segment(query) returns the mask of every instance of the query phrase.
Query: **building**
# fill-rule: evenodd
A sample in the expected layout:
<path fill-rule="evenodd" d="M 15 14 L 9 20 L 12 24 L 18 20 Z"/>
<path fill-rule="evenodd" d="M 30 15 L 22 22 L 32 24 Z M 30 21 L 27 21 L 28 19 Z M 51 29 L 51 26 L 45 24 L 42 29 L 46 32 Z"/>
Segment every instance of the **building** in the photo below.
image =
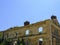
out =
<path fill-rule="evenodd" d="M 4 40 L 8 40 L 8 38 L 11 42 L 12 40 L 13 45 L 17 45 L 17 44 L 18 40 L 20 43 L 18 45 L 60 45 L 60 28 L 59 23 L 56 16 L 51 16 L 51 19 L 49 19 L 35 23 L 34 24 L 30 24 L 30 22 L 28 21 L 24 22 L 24 26 L 20 27 L 14 27 L 6 30 L 0 33 L 3 35 Z"/>

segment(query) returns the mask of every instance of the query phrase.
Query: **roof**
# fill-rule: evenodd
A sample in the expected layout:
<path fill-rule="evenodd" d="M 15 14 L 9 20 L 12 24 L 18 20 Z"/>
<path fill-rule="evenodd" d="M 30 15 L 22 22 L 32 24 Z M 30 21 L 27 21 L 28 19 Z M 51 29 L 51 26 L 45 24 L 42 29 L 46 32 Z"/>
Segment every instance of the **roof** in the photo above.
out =
<path fill-rule="evenodd" d="M 51 20 L 49 19 L 42 21 L 31 24 L 24 26 L 20 26 L 12 27 L 4 31 L 5 32 L 6 31 L 13 30 L 17 30 L 23 28 L 27 26 L 32 26 L 33 25 L 40 24 L 47 23 L 45 22 Z"/>

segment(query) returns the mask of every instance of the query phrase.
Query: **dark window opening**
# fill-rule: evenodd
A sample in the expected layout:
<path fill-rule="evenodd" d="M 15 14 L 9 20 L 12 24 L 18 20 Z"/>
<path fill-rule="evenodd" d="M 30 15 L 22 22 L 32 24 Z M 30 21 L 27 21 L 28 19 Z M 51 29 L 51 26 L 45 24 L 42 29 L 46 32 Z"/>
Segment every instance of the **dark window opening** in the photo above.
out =
<path fill-rule="evenodd" d="M 42 45 L 43 41 L 39 41 L 39 45 Z"/>
<path fill-rule="evenodd" d="M 39 41 L 39 45 L 43 45 L 43 38 L 40 38 Z"/>

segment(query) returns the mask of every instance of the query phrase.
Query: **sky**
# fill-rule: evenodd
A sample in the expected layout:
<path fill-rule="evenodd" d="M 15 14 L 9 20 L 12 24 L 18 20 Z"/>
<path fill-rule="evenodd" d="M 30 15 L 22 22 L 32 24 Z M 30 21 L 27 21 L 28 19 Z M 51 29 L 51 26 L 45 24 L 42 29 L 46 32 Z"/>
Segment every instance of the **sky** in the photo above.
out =
<path fill-rule="evenodd" d="M 34 23 L 48 19 L 51 19 L 49 18 L 53 15 L 57 16 L 58 21 L 60 22 L 60 0 L 0 0 L 0 31 L 3 31 L 9 28 L 17 26 L 23 26 L 25 21 L 30 21 L 31 24 Z"/>

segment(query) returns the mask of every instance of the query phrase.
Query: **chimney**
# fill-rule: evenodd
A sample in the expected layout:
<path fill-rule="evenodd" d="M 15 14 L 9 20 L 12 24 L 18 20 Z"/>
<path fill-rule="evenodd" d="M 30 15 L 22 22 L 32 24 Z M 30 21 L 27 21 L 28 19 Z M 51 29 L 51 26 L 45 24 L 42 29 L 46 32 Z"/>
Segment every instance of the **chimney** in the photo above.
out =
<path fill-rule="evenodd" d="M 57 17 L 53 15 L 52 14 L 51 19 L 57 19 Z"/>
<path fill-rule="evenodd" d="M 29 21 L 25 21 L 24 24 L 24 26 L 29 25 L 31 23 Z"/>
<path fill-rule="evenodd" d="M 51 21 L 52 20 L 54 24 L 59 25 L 59 23 L 56 16 L 52 15 L 51 17 Z"/>

